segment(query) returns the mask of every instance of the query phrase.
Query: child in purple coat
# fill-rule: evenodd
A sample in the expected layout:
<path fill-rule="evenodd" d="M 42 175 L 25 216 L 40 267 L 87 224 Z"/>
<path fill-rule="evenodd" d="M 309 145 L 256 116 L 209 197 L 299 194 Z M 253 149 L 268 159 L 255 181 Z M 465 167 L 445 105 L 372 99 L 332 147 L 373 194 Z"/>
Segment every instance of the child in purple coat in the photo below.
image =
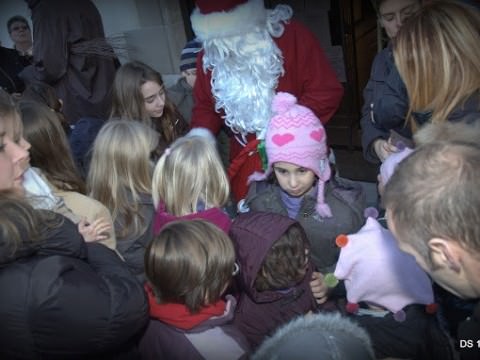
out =
<path fill-rule="evenodd" d="M 316 310 L 317 306 L 310 285 L 314 268 L 309 256 L 309 247 L 306 235 L 302 227 L 294 220 L 279 214 L 263 212 L 250 212 L 238 216 L 232 224 L 230 235 L 235 245 L 236 255 L 240 269 L 238 285 L 240 292 L 239 303 L 235 316 L 235 323 L 247 338 L 253 348 L 257 347 L 265 338 L 273 333 L 277 328 L 293 318 Z"/>

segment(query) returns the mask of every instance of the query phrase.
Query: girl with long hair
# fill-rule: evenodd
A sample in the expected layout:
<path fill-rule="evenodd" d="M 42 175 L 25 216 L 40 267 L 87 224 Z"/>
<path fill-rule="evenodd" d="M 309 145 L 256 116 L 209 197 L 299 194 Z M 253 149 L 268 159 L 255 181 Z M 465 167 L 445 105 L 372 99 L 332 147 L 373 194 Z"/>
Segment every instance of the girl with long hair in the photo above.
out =
<path fill-rule="evenodd" d="M 143 258 L 145 249 L 152 237 L 151 226 L 154 210 L 151 192 L 152 165 L 150 161 L 150 154 L 157 148 L 158 136 L 149 127 L 139 122 L 124 120 L 107 121 L 98 134 L 93 145 L 92 159 L 87 179 L 87 189 L 90 196 L 104 204 L 112 214 L 117 242 L 117 249 L 122 255 L 131 269 L 140 279 L 144 280 Z"/>
<path fill-rule="evenodd" d="M 112 108 L 110 118 L 117 119 L 137 120 L 154 129 L 160 134 L 157 153 L 159 157 L 165 148 L 177 138 L 186 133 L 188 129 L 188 124 L 167 96 L 166 91 L 161 74 L 146 64 L 139 61 L 132 61 L 121 66 L 117 71 L 113 87 L 113 95 Z"/>

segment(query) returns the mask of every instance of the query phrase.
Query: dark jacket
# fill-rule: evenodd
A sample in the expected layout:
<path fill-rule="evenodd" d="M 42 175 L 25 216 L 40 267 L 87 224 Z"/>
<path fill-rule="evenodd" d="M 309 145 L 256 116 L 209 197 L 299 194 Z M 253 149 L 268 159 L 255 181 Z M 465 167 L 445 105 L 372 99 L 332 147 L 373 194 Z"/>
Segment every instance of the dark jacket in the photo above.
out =
<path fill-rule="evenodd" d="M 370 77 L 366 86 L 363 91 L 364 103 L 362 110 L 362 116 L 360 121 L 362 130 L 362 145 L 365 159 L 373 163 L 378 163 L 379 160 L 372 147 L 374 140 L 380 138 L 385 139 L 389 138 L 391 129 L 399 133 L 404 137 L 411 138 L 412 134 L 409 128 L 405 126 L 405 117 L 407 113 L 409 104 L 407 91 L 395 65 L 390 43 L 389 46 L 377 54 L 372 65 Z"/>
<path fill-rule="evenodd" d="M 118 256 L 114 252 L 103 245 L 94 243 L 85 243 L 72 222 L 65 218 L 61 226 L 50 230 L 46 239 L 41 242 L 17 248 L 15 253 L 8 256 L 2 255 L 0 266 L 0 320 L 0 359 L 112 359 L 122 355 L 133 358 L 133 342 L 148 322 L 148 303 L 143 289 Z"/>
<path fill-rule="evenodd" d="M 69 143 L 75 163 L 81 174 L 85 178 L 87 176 L 91 159 L 93 144 L 97 135 L 101 128 L 106 122 L 102 119 L 87 117 L 83 117 L 76 122 L 76 123 L 69 135 Z"/>
<path fill-rule="evenodd" d="M 457 106 L 447 117 L 447 121 L 452 122 L 459 122 L 463 121 L 468 123 L 472 123 L 480 120 L 480 91 L 476 91 L 470 96 L 462 103 Z M 431 113 L 427 111 L 428 112 L 413 112 L 412 115 L 418 126 L 420 127 L 430 122 Z"/>
<path fill-rule="evenodd" d="M 60 0 L 26 0 L 32 13 L 33 32 L 35 37 L 33 53 L 34 55 L 33 64 L 20 73 L 25 82 L 36 81 L 44 82 L 54 87 L 59 98 L 63 100 L 63 112 L 70 123 L 75 123 L 82 117 L 108 118 L 111 105 L 111 89 L 117 65 L 115 56 L 105 41 L 105 37 L 101 15 L 91 0 L 82 0 L 71 2 Z"/>
<path fill-rule="evenodd" d="M 313 264 L 309 261 L 307 265 L 307 273 L 301 282 L 291 288 L 280 291 L 265 291 L 259 292 L 254 288 L 254 283 L 264 260 L 275 241 L 297 222 L 287 217 L 272 213 L 256 212 L 251 212 L 239 215 L 234 221 L 229 234 L 235 245 L 237 261 L 241 271 L 238 276 L 238 284 L 240 296 L 234 323 L 245 335 L 254 349 L 262 342 L 264 338 L 272 334 L 277 328 L 293 318 L 316 310 L 317 306 L 311 290 L 310 285 L 313 269 Z"/>
<path fill-rule="evenodd" d="M 233 297 L 227 296 L 227 307 L 223 316 L 213 317 L 197 325 L 189 330 L 183 330 L 158 320 L 151 319 L 147 329 L 142 338 L 139 345 L 142 359 L 149 360 L 165 359 L 174 360 L 197 360 L 206 359 L 210 360 L 239 359 L 246 359 L 249 351 L 249 347 L 243 335 L 232 323 L 236 302 Z"/>
<path fill-rule="evenodd" d="M 366 204 L 365 195 L 361 187 L 353 182 L 345 179 L 332 178 L 325 186 L 325 202 L 330 206 L 333 216 L 332 218 L 320 218 L 317 214 L 315 208 L 317 201 L 316 196 L 306 194 L 303 200 L 298 214 L 295 220 L 301 224 L 307 235 L 311 248 L 311 257 L 317 269 L 322 273 L 333 272 L 339 253 L 339 249 L 335 244 L 336 237 L 341 234 L 348 234 L 357 232 L 365 222 L 363 214 Z M 281 198 L 279 185 L 262 182 L 253 182 L 250 186 L 246 201 L 247 206 L 254 211 L 264 211 L 289 216 Z"/>
<path fill-rule="evenodd" d="M 144 263 L 145 249 L 153 238 L 153 221 L 155 211 L 152 198 L 149 194 L 140 194 L 140 201 L 138 201 L 140 215 L 143 219 L 143 228 L 141 233 L 136 235 L 128 233 L 123 236 L 121 236 L 122 231 L 126 228 L 122 219 L 116 219 L 114 226 L 117 238 L 117 250 L 123 257 L 129 268 L 139 281 L 143 283 L 146 279 L 145 274 Z"/>
<path fill-rule="evenodd" d="M 450 343 L 447 333 L 442 330 L 438 322 L 435 314 L 427 314 L 425 305 L 412 304 L 404 307 L 405 315 L 405 320 L 400 322 L 394 319 L 394 315 L 390 311 L 384 316 L 360 315 L 350 315 L 349 318 L 356 322 L 367 331 L 370 337 L 375 353 L 377 359 L 392 358 L 396 358 L 418 360 L 454 360 L 453 349 Z"/>
<path fill-rule="evenodd" d="M 16 50 L 7 48 L 0 46 L 0 87 L 8 93 L 20 93 L 24 91 L 25 86 L 23 82 L 18 75 L 28 64 L 21 57 Z"/>
<path fill-rule="evenodd" d="M 458 328 L 457 339 L 458 337 L 457 344 L 460 348 L 461 360 L 472 360 L 480 358 L 480 302 L 478 302 L 475 307 L 474 311 L 471 316 L 461 323 Z M 468 340 L 468 342 L 460 343 L 461 340 Z"/>

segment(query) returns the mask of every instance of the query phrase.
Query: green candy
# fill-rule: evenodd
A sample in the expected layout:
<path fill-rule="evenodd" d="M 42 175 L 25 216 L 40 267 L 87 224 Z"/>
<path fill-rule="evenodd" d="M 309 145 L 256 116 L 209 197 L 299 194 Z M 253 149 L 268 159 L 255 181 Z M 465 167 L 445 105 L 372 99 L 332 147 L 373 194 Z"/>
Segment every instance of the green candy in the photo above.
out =
<path fill-rule="evenodd" d="M 338 280 L 333 273 L 329 273 L 324 276 L 324 283 L 330 288 L 331 288 L 335 287 L 338 283 L 339 282 Z"/>

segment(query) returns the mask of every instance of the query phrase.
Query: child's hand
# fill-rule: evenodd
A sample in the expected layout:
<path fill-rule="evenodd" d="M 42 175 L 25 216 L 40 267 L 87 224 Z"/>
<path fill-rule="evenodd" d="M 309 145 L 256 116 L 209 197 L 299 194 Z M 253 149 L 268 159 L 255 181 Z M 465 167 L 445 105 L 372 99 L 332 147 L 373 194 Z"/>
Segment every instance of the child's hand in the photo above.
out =
<path fill-rule="evenodd" d="M 383 139 L 377 139 L 373 144 L 374 149 L 377 155 L 381 162 L 383 162 L 387 157 L 393 153 L 400 151 L 400 149 L 399 149 L 388 141 Z"/>
<path fill-rule="evenodd" d="M 326 302 L 328 298 L 328 295 L 329 287 L 325 284 L 323 275 L 319 272 L 313 272 L 312 275 L 312 279 L 310 283 L 310 286 L 313 294 L 316 300 L 317 304 L 322 304 Z"/>
<path fill-rule="evenodd" d="M 106 240 L 109 236 L 108 232 L 112 230 L 111 226 L 107 220 L 103 218 L 99 218 L 89 224 L 85 217 L 78 224 L 78 230 L 83 237 L 86 242 L 90 242 Z"/>

